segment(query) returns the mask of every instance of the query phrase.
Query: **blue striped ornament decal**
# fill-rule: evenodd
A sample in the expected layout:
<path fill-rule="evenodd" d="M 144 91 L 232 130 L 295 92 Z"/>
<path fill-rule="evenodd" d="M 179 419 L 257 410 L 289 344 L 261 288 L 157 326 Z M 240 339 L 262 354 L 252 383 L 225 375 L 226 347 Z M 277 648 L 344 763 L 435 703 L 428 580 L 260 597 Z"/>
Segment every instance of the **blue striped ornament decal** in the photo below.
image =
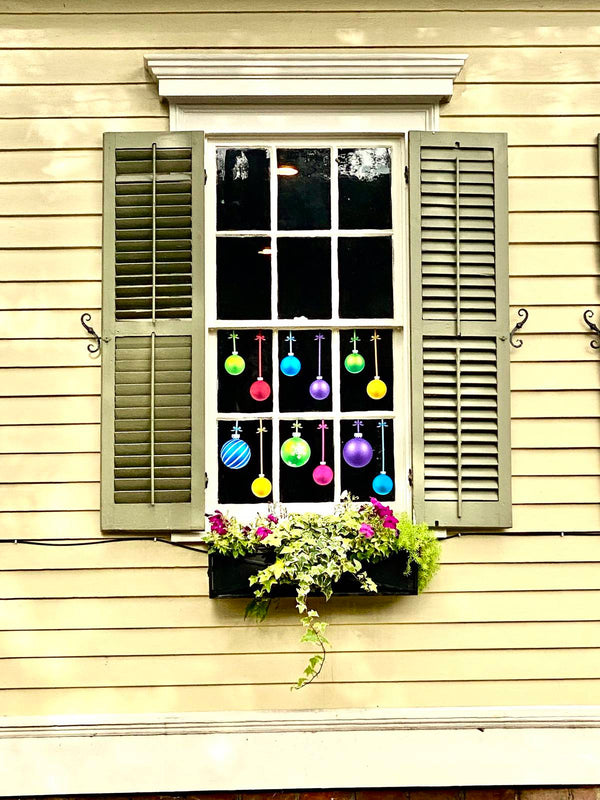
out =
<path fill-rule="evenodd" d="M 233 469 L 240 469 L 244 467 L 249 463 L 251 456 L 251 450 L 248 444 L 239 438 L 231 438 L 224 443 L 220 451 L 220 456 L 223 463 L 226 467 Z"/>

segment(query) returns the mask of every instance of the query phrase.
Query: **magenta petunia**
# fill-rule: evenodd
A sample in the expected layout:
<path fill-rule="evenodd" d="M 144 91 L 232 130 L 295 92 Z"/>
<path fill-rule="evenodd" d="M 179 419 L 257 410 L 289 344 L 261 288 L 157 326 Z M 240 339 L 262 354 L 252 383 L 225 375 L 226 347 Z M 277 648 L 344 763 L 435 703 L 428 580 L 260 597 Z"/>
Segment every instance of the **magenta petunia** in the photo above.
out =
<path fill-rule="evenodd" d="M 268 520 L 274 524 L 277 525 L 279 521 L 279 519 L 272 514 L 269 514 L 267 517 Z"/>
<path fill-rule="evenodd" d="M 398 522 L 397 518 L 393 516 L 386 516 L 383 522 L 383 527 L 394 530 L 396 529 Z"/>
<path fill-rule="evenodd" d="M 259 539 L 263 540 L 267 538 L 267 536 L 271 534 L 272 532 L 271 530 L 265 527 L 261 526 L 256 531 L 256 535 Z"/>
<path fill-rule="evenodd" d="M 208 517 L 209 522 L 211 531 L 221 535 L 225 534 L 227 530 L 226 522 L 221 511 L 216 510 L 213 514 Z"/>
<path fill-rule="evenodd" d="M 374 531 L 372 527 L 366 523 L 362 523 L 358 531 L 363 534 L 365 538 L 370 538 L 374 536 Z"/>

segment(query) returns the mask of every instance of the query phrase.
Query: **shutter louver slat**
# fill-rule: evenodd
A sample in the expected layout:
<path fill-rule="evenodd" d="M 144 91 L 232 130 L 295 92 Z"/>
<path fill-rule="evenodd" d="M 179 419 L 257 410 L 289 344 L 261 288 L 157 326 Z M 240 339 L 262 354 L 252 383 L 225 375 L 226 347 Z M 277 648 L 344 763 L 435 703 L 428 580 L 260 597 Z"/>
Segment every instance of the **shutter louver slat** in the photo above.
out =
<path fill-rule="evenodd" d="M 203 363 L 204 357 L 202 236 L 204 171 L 203 166 L 203 137 L 201 133 L 133 134 L 105 134 L 104 262 L 103 319 L 111 340 L 103 356 L 103 425 L 102 526 L 104 530 L 190 530 L 203 528 Z"/>
<path fill-rule="evenodd" d="M 411 133 L 409 137 L 411 233 L 413 412 L 413 449 L 414 503 L 417 519 L 442 527 L 504 527 L 510 525 L 508 341 L 506 143 L 503 134 Z"/>

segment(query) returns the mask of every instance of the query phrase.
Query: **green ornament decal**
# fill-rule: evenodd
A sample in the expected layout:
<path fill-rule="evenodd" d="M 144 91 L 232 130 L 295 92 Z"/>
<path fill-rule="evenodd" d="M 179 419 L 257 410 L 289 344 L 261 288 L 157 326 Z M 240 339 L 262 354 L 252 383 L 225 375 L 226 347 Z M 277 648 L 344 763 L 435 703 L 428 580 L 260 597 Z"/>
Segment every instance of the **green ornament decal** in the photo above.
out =
<path fill-rule="evenodd" d="M 344 363 L 345 367 L 347 371 L 353 374 L 357 374 L 363 371 L 365 367 L 365 359 L 360 353 L 356 352 L 352 352 L 346 356 Z"/>
<path fill-rule="evenodd" d="M 300 467 L 306 464 L 311 455 L 311 449 L 309 444 L 305 440 L 301 438 L 299 432 L 300 425 L 297 421 L 293 426 L 294 430 L 292 437 L 288 439 L 282 444 L 280 452 L 282 460 L 288 467 Z"/>
<path fill-rule="evenodd" d="M 236 353 L 228 356 L 224 363 L 224 367 L 228 374 L 235 376 L 240 374 L 244 371 L 245 367 L 245 362 L 242 356 Z"/>

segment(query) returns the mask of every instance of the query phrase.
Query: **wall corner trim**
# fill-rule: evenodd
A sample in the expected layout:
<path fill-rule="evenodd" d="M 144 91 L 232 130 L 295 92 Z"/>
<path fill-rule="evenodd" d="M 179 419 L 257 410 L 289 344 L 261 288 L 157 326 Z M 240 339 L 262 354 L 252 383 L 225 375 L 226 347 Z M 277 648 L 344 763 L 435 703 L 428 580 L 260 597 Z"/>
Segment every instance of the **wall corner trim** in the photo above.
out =
<path fill-rule="evenodd" d="M 227 104 L 294 102 L 298 103 L 325 102 L 333 104 L 347 103 L 349 98 L 367 103 L 445 102 L 452 96 L 454 83 L 468 56 L 464 54 L 373 53 L 356 52 L 342 53 L 307 52 L 290 54 L 238 51 L 218 52 L 208 50 L 185 54 L 149 54 L 144 57 L 146 69 L 158 85 L 159 95 L 170 102 L 207 102 Z"/>
<path fill-rule="evenodd" d="M 382 787 L 600 784 L 600 706 L 435 708 L 157 714 L 0 718 L 0 796 L 99 794 L 138 792 L 163 792 Z M 265 765 L 264 753 L 278 753 Z M 436 752 L 435 769 L 431 768 L 431 752 Z"/>

